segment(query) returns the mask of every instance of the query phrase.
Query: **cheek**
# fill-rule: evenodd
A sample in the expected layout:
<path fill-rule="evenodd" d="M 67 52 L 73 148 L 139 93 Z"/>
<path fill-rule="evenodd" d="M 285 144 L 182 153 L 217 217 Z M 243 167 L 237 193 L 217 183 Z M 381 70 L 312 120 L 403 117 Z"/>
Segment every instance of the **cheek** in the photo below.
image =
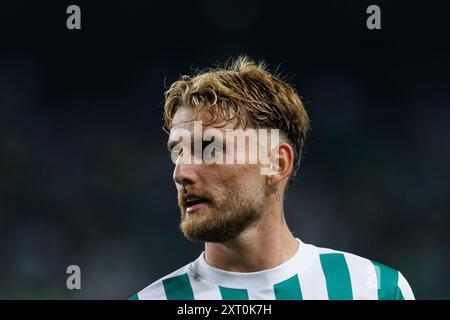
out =
<path fill-rule="evenodd" d="M 219 189 L 223 188 L 230 192 L 233 192 L 237 190 L 243 190 L 247 189 L 255 190 L 259 190 L 264 182 L 264 177 L 260 173 L 259 167 L 251 165 L 218 165 L 212 170 L 211 174 L 211 178 L 210 182 L 214 183 Z"/>

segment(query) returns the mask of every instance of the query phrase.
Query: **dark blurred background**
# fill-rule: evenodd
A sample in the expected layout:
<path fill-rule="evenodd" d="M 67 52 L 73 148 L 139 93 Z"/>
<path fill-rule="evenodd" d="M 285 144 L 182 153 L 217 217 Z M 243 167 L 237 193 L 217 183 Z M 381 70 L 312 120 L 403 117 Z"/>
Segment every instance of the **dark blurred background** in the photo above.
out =
<path fill-rule="evenodd" d="M 242 52 L 283 71 L 302 96 L 312 120 L 312 127 L 300 172 L 287 198 L 286 216 L 293 232 L 305 242 L 354 253 L 397 268 L 406 276 L 418 299 L 450 299 L 448 271 L 450 267 L 449 243 L 450 77 L 450 6 L 443 1 L 314 1 L 206 0 L 202 1 L 130 1 L 112 2 L 60 1 L 51 3 L 11 1 L 0 5 L 0 299 L 126 299 L 152 282 L 196 258 L 203 247 L 185 240 L 178 229 L 179 216 L 176 200 L 176 191 L 171 178 L 173 166 L 165 147 L 167 135 L 161 130 L 163 93 L 171 83 L 194 68 L 210 67 Z M 70 291 L 66 288 L 66 267 L 72 264 L 80 265 L 82 272 L 82 289 Z M 82 30 L 70 31 L 66 28 L 66 9 L 71 3 L 81 6 Z M 380 5 L 382 29 L 371 31 L 366 28 L 366 7 L 371 4 Z"/>

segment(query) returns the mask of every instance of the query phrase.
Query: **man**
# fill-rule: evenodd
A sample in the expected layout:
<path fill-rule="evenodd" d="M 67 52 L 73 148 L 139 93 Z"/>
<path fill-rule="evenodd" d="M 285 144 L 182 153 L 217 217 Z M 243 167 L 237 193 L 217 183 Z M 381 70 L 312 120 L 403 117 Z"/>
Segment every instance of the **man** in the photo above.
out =
<path fill-rule="evenodd" d="M 292 235 L 284 217 L 283 200 L 299 167 L 302 151 L 309 128 L 308 116 L 296 91 L 279 77 L 268 72 L 263 64 L 257 64 L 242 55 L 226 67 L 204 71 L 193 76 L 182 76 L 165 94 L 165 128 L 170 131 L 168 146 L 175 164 L 173 176 L 178 192 L 178 201 L 181 213 L 180 229 L 188 240 L 205 242 L 205 250 L 196 260 L 155 282 L 132 297 L 132 299 L 397 299 L 414 299 L 411 288 L 400 272 L 378 263 L 348 253 L 317 247 L 303 242 Z M 256 149 L 238 147 L 234 138 L 244 138 L 245 143 L 256 145 L 260 155 L 266 156 L 269 162 L 259 159 L 255 162 L 247 161 Z M 264 130 L 265 135 L 274 138 L 275 143 L 267 147 L 267 139 L 251 140 Z M 209 128 L 215 130 L 214 134 L 204 135 Z M 256 130 L 256 136 L 243 130 Z"/>

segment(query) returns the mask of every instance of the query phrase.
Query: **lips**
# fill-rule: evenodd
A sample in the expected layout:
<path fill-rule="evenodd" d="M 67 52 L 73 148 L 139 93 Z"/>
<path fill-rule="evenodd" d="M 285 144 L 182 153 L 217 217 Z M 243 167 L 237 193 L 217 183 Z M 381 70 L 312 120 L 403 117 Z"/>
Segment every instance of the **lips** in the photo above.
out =
<path fill-rule="evenodd" d="M 190 213 L 198 209 L 202 206 L 208 203 L 209 201 L 208 199 L 200 196 L 187 194 L 183 197 L 184 207 L 186 208 L 186 212 Z"/>

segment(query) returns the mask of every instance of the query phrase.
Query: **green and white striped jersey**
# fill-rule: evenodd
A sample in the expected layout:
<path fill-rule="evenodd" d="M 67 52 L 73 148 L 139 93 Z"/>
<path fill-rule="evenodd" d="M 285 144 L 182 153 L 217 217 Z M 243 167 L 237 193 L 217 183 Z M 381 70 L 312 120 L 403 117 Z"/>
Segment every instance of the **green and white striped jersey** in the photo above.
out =
<path fill-rule="evenodd" d="M 170 274 L 158 280 L 129 299 L 143 300 L 147 299 L 158 300 L 269 300 L 304 300 L 308 299 L 321 300 L 349 300 L 353 299 L 376 300 L 395 300 L 414 299 L 413 293 L 407 281 L 400 272 L 376 262 L 348 253 L 314 246 L 297 239 L 301 245 L 295 255 L 284 263 L 272 269 L 246 273 L 224 271 L 211 266 L 204 260 L 204 252 L 194 261 Z"/>

